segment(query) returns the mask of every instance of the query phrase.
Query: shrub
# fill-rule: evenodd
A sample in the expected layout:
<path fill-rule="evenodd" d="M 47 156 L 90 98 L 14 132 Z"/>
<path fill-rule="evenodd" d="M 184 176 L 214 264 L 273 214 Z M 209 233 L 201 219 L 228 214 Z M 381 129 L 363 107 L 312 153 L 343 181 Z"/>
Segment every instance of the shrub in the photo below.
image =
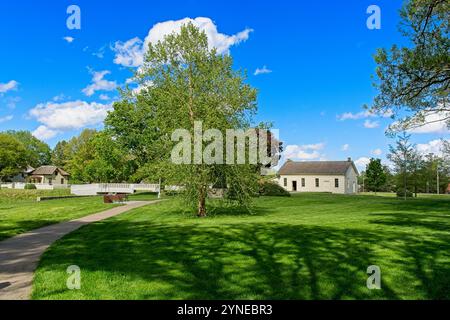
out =
<path fill-rule="evenodd" d="M 397 197 L 402 198 L 404 198 L 405 194 L 405 193 L 404 189 L 398 189 L 396 193 Z M 411 191 L 407 190 L 406 191 L 406 197 L 411 198 L 409 197 L 413 197 L 413 193 Z"/>
<path fill-rule="evenodd" d="M 36 185 L 34 184 L 29 183 L 25 185 L 24 189 L 27 190 L 33 190 L 37 189 Z"/>
<path fill-rule="evenodd" d="M 272 182 L 264 181 L 260 183 L 259 190 L 259 194 L 262 196 L 284 196 L 289 197 L 290 193 L 276 183 Z"/>

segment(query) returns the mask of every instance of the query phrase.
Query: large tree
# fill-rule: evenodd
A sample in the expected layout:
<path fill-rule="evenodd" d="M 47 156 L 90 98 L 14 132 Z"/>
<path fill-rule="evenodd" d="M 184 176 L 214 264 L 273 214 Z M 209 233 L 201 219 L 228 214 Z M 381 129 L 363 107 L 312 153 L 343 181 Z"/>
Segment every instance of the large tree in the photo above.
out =
<path fill-rule="evenodd" d="M 375 97 L 372 109 L 373 113 L 391 113 L 393 117 L 398 119 L 390 128 L 390 133 L 411 129 L 428 123 L 444 121 L 450 126 L 449 88 L 450 84 L 450 40 L 449 36 L 450 4 L 449 0 L 408 0 L 401 11 L 402 22 L 399 30 L 409 40 L 408 45 L 400 47 L 394 44 L 390 50 L 384 49 L 379 49 L 375 56 L 377 80 L 374 84 L 380 93 Z"/>
<path fill-rule="evenodd" d="M 0 133 L 0 182 L 6 178 L 17 174 L 21 172 L 26 167 L 27 163 L 27 151 L 21 142 L 12 136 L 8 134 L 4 134 Z"/>
<path fill-rule="evenodd" d="M 58 142 L 54 148 L 51 153 L 51 163 L 56 166 L 58 166 L 64 168 L 66 165 L 68 160 L 67 149 L 68 142 L 64 140 Z"/>
<path fill-rule="evenodd" d="M 50 164 L 51 160 L 51 150 L 49 146 L 44 142 L 40 140 L 33 136 L 31 132 L 27 131 L 15 131 L 11 130 L 6 133 L 10 135 L 16 139 L 21 142 L 26 149 L 26 157 L 27 165 L 35 168 L 44 165 Z"/>
<path fill-rule="evenodd" d="M 139 171 L 143 177 L 147 176 L 152 179 L 162 178 L 169 184 L 183 185 L 185 200 L 195 208 L 199 216 L 206 216 L 206 200 L 209 186 L 219 184 L 228 186 L 228 196 L 243 206 L 249 202 L 252 192 L 256 191 L 257 181 L 254 166 L 229 164 L 176 164 L 171 161 L 171 152 L 176 144 L 171 138 L 176 129 L 185 129 L 194 137 L 195 122 L 201 121 L 203 130 L 216 129 L 224 136 L 226 129 L 246 129 L 250 127 L 251 116 L 256 110 L 256 90 L 244 83 L 245 78 L 241 73 L 232 69 L 233 62 L 231 56 L 218 54 L 216 49 L 209 49 L 207 35 L 191 24 L 181 27 L 181 32 L 169 35 L 156 44 L 150 44 L 146 56 L 144 66 L 135 74 L 141 89 L 138 93 L 130 91 L 125 93 L 122 100 L 114 104 L 114 111 L 110 113 L 106 121 L 107 129 L 113 136 L 136 160 L 140 167 Z M 190 153 L 191 159 L 196 156 Z M 201 142 L 204 147 L 206 141 Z"/>

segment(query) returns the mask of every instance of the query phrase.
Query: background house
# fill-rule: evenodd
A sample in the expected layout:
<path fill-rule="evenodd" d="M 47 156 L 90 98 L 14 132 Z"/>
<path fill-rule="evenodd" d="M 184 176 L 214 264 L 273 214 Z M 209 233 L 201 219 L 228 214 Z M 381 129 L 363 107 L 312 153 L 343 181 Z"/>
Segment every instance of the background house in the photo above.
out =
<path fill-rule="evenodd" d="M 27 179 L 27 182 L 32 183 L 40 184 L 57 185 L 68 185 L 69 181 L 70 174 L 65 171 L 61 168 L 54 166 L 41 166 L 30 173 Z"/>
<path fill-rule="evenodd" d="M 359 174 L 353 161 L 350 158 L 346 161 L 324 161 L 296 162 L 289 160 L 281 167 L 278 173 L 279 177 L 278 182 L 285 190 L 292 192 L 327 192 L 343 194 L 352 194 L 357 193 L 357 178 Z"/>

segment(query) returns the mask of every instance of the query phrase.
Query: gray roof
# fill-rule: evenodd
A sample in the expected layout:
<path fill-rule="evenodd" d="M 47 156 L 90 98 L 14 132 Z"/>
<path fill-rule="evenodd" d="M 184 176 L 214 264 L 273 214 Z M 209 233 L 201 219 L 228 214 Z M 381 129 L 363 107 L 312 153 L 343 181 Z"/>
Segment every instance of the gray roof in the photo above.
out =
<path fill-rule="evenodd" d="M 321 175 L 345 175 L 349 167 L 353 166 L 354 170 L 358 175 L 358 172 L 353 162 L 354 161 L 318 161 L 296 162 L 289 160 L 279 169 L 278 174 L 281 175 L 310 175 L 314 174 Z"/>
<path fill-rule="evenodd" d="M 55 173 L 55 171 L 59 171 L 61 175 L 65 176 L 69 176 L 70 174 L 58 167 L 54 166 L 41 166 L 33 171 L 32 174 L 35 175 L 51 175 Z"/>

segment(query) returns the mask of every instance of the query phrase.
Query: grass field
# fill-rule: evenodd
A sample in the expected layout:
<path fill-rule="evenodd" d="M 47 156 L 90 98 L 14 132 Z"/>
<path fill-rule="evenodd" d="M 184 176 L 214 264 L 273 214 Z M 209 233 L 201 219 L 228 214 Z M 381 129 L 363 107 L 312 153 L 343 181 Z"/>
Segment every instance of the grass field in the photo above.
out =
<path fill-rule="evenodd" d="M 448 194 L 439 194 L 439 195 L 431 193 L 418 193 L 417 198 L 422 198 L 441 199 L 450 199 L 450 195 Z M 396 193 L 390 192 L 376 192 L 378 193 L 370 192 L 365 192 L 363 193 L 358 193 L 361 195 L 377 196 L 386 197 L 397 197 Z"/>
<path fill-rule="evenodd" d="M 218 206 L 208 218 L 198 219 L 185 212 L 175 199 L 135 210 L 117 217 L 84 227 L 55 243 L 43 256 L 35 276 L 33 299 L 446 299 L 450 298 L 450 202 L 449 198 L 400 200 L 390 197 L 329 195 L 325 194 L 302 194 L 287 198 L 259 198 L 252 215 Z M 81 268 L 81 290 L 66 289 L 67 267 L 74 264 Z M 381 290 L 368 290 L 366 268 L 371 265 L 378 265 L 381 269 Z"/>
<path fill-rule="evenodd" d="M 16 190 L 0 189 L 0 241 L 24 232 L 51 224 L 74 219 L 111 208 L 113 205 L 103 204 L 102 197 L 86 197 L 74 199 L 62 199 L 39 202 L 36 202 L 36 197 L 41 196 L 57 196 L 68 195 L 68 190 L 56 190 L 52 191 L 34 190 Z"/>
<path fill-rule="evenodd" d="M 65 196 L 70 195 L 70 189 L 42 190 L 24 190 L 0 189 L 0 241 L 5 239 L 37 228 L 56 223 L 71 220 L 102 211 L 118 205 L 114 204 L 104 204 L 102 197 L 86 197 L 52 200 L 40 202 L 36 201 L 37 197 L 52 196 Z M 157 198 L 157 195 L 150 193 L 141 193 L 130 196 L 130 200 L 152 200 Z"/>

